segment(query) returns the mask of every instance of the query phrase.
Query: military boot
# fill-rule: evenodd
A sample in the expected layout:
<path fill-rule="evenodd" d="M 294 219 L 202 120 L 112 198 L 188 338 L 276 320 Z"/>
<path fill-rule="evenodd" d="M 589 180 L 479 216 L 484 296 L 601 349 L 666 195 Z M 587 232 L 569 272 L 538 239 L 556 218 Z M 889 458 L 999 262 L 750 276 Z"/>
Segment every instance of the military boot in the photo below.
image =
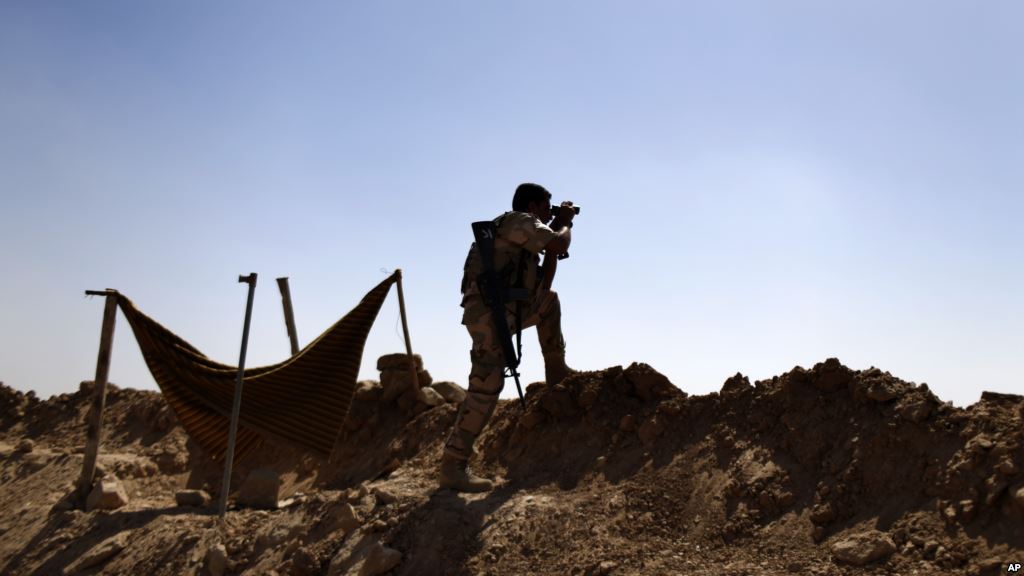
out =
<path fill-rule="evenodd" d="M 545 379 L 548 386 L 553 386 L 560 383 L 567 377 L 579 372 L 571 368 L 566 365 L 564 352 L 558 353 L 544 354 L 545 368 Z"/>
<path fill-rule="evenodd" d="M 439 483 L 441 488 L 446 488 L 461 492 L 483 492 L 490 491 L 493 487 L 492 481 L 475 475 L 468 469 L 468 461 L 445 454 L 442 459 L 440 471 Z"/>

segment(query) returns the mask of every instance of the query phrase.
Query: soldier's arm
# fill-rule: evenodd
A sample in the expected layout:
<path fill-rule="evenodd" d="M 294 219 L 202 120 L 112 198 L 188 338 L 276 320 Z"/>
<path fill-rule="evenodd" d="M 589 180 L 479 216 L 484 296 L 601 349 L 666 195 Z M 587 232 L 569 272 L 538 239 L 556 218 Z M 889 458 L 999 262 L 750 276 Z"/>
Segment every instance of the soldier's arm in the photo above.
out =
<path fill-rule="evenodd" d="M 545 246 L 546 256 L 545 263 L 547 260 L 547 256 L 563 254 L 568 252 L 568 248 L 571 242 L 571 223 L 575 216 L 575 211 L 573 210 L 571 202 L 564 202 L 557 208 L 556 217 L 550 226 L 557 235 Z"/>
<path fill-rule="evenodd" d="M 571 242 L 571 230 L 568 226 L 564 226 L 560 229 L 555 229 L 556 236 L 550 240 L 545 247 L 546 261 L 548 256 L 566 253 Z"/>
<path fill-rule="evenodd" d="M 555 219 L 551 223 L 551 228 L 555 233 L 555 235 L 544 249 L 547 255 L 554 253 L 555 255 L 564 254 L 569 251 L 569 245 L 572 241 L 572 234 L 569 232 L 572 227 L 572 220 L 575 216 L 575 212 L 572 208 L 572 202 L 562 202 L 562 205 L 555 209 Z"/>
<path fill-rule="evenodd" d="M 558 260 L 555 252 L 549 250 L 546 251 L 544 260 L 542 266 L 542 271 L 543 281 L 540 289 L 546 291 L 551 289 L 552 284 L 557 267 Z"/>
<path fill-rule="evenodd" d="M 556 236 L 548 243 L 545 249 L 545 257 L 542 266 L 543 280 L 541 290 L 550 290 L 556 272 L 558 260 L 557 256 L 566 253 L 571 242 L 571 228 L 562 222 L 570 222 L 575 213 L 570 209 L 560 211 L 559 216 L 552 224 L 552 229 L 556 232 Z M 563 213 L 568 217 L 563 220 Z"/>

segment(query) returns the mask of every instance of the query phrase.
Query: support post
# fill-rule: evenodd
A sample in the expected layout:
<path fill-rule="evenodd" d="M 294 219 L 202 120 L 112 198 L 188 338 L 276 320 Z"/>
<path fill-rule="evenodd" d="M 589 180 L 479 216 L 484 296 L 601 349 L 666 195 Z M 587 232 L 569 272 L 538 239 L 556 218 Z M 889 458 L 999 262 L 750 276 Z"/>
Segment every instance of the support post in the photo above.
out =
<path fill-rule="evenodd" d="M 238 283 L 245 283 L 249 285 L 239 362 L 232 409 L 227 450 L 225 456 L 225 466 L 221 489 L 219 505 L 219 515 L 221 519 L 225 516 L 230 485 L 234 453 L 242 394 L 244 370 L 254 294 L 257 278 L 256 272 L 246 276 L 239 276 Z"/>
<path fill-rule="evenodd" d="M 419 383 L 417 370 L 412 350 L 410 337 L 407 320 L 402 279 L 402 271 L 400 269 L 396 270 L 398 275 L 397 280 L 401 320 L 402 322 L 404 337 L 410 372 L 412 376 L 412 384 L 414 392 L 419 396 Z"/>
<path fill-rule="evenodd" d="M 294 318 L 289 286 L 287 277 L 280 277 L 277 281 L 282 298 L 286 327 L 289 336 L 292 356 L 296 355 L 299 350 L 298 340 Z"/>
<path fill-rule="evenodd" d="M 92 402 L 88 418 L 87 437 L 82 470 L 77 489 L 79 497 L 84 501 L 91 490 L 95 475 L 99 447 L 102 437 L 103 414 L 116 317 L 117 291 L 109 289 L 105 291 L 86 291 L 86 295 L 102 295 L 106 296 L 94 384 Z"/>

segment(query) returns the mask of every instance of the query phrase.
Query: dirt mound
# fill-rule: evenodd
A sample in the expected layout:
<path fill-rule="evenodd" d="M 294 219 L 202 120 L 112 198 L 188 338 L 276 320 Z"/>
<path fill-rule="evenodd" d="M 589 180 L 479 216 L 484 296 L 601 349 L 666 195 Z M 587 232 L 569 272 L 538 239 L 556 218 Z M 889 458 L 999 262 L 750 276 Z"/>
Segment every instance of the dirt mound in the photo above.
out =
<path fill-rule="evenodd" d="M 503 401 L 477 447 L 476 469 L 500 479 L 496 490 L 478 496 L 436 490 L 435 472 L 445 437 L 455 418 L 456 403 L 441 400 L 441 390 L 457 399 L 457 387 L 419 376 L 423 390 L 405 392 L 394 374 L 361 384 L 334 454 L 326 463 L 270 441 L 236 468 L 234 491 L 254 468 L 273 469 L 280 477 L 281 506 L 275 510 L 233 509 L 222 526 L 209 509 L 177 506 L 175 492 L 189 487 L 217 496 L 220 472 L 185 435 L 158 393 L 112 388 L 108 394 L 101 468 L 123 484 L 131 501 L 120 510 L 88 512 L 70 509 L 65 496 L 79 473 L 90 387 L 43 401 L 0 385 L 0 475 L 0 573 L 180 573 L 379 574 L 758 574 L 993 573 L 1024 557 L 1024 397 L 986 392 L 979 403 L 962 410 L 938 399 L 925 386 L 904 382 L 876 368 L 855 372 L 832 358 L 808 370 L 800 368 L 753 385 L 739 373 L 726 381 L 719 393 L 690 397 L 644 363 L 579 374 L 557 386 L 529 385 L 525 411 L 517 401 Z"/>

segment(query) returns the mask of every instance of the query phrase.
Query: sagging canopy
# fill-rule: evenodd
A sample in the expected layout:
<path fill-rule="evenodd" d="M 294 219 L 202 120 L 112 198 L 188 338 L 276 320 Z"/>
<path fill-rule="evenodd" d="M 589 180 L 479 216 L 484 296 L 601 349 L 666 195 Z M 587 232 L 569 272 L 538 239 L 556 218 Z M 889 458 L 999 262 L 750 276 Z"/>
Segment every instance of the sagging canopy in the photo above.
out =
<path fill-rule="evenodd" d="M 260 443 L 263 433 L 325 457 L 329 457 L 351 403 L 367 335 L 392 284 L 400 277 L 397 271 L 366 294 L 356 307 L 298 353 L 284 362 L 270 366 L 246 368 L 234 460 L 238 460 Z M 166 400 L 189 435 L 214 459 L 222 462 L 226 453 L 237 368 L 212 361 L 187 342 L 141 312 L 124 295 L 118 295 L 118 302 L 133 331 L 144 358 Z"/>

